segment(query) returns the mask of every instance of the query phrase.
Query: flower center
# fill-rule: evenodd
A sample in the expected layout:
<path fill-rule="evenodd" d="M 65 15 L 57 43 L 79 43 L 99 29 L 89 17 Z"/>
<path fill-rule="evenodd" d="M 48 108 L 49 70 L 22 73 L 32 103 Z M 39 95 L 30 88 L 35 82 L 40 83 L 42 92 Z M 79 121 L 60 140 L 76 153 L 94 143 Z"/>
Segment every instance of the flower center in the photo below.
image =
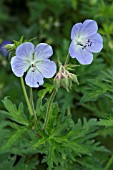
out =
<path fill-rule="evenodd" d="M 32 68 L 35 64 L 35 61 L 33 59 L 31 62 L 31 63 Z"/>
<path fill-rule="evenodd" d="M 85 48 L 90 46 L 91 48 L 92 44 L 93 43 L 89 40 L 91 39 L 83 39 L 79 37 L 80 38 L 77 38 L 76 42 L 78 46 L 81 46 L 83 50 L 84 48 L 85 50 Z"/>
<path fill-rule="evenodd" d="M 36 61 L 32 60 L 31 65 L 31 69 L 33 73 L 36 69 L 36 65 L 35 67 Z"/>

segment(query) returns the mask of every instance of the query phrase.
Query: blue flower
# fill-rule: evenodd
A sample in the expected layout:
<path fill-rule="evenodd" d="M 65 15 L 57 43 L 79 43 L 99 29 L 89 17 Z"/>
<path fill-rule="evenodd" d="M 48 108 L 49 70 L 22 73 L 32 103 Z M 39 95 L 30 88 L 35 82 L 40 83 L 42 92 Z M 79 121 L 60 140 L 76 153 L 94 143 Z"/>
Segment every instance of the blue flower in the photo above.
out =
<path fill-rule="evenodd" d="M 3 56 L 8 56 L 9 53 L 6 48 L 3 47 L 8 44 L 12 44 L 13 43 L 7 40 L 4 40 L 0 45 L 0 51 L 1 51 Z"/>
<path fill-rule="evenodd" d="M 14 56 L 11 60 L 11 64 L 12 70 L 17 77 L 22 77 L 27 70 L 27 73 L 25 79 L 26 84 L 31 87 L 38 87 L 44 83 L 44 76 L 45 78 L 49 78 L 53 77 L 56 72 L 56 64 L 52 61 L 49 60 L 50 56 L 52 56 L 53 52 L 52 47 L 49 45 L 45 43 L 41 43 L 36 46 L 36 48 L 34 48 L 34 45 L 30 42 L 26 42 L 21 45 L 17 47 L 16 52 L 16 56 Z"/>
<path fill-rule="evenodd" d="M 103 40 L 100 34 L 97 33 L 98 27 L 96 22 L 92 20 L 86 20 L 82 23 L 78 23 L 73 26 L 71 33 L 71 37 L 72 41 L 69 48 L 69 53 L 72 58 L 76 58 L 79 62 L 80 64 L 84 65 L 91 64 L 91 63 L 93 59 L 93 54 L 91 53 L 97 53 L 101 51 L 103 47 Z"/>

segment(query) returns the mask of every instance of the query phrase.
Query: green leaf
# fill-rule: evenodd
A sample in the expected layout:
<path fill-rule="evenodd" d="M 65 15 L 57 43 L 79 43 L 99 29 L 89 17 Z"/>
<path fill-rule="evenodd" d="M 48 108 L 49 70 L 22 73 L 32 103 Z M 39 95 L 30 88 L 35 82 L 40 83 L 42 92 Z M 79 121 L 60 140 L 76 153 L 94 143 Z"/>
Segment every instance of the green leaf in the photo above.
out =
<path fill-rule="evenodd" d="M 48 140 L 48 144 L 47 142 L 44 144 L 48 146 L 45 147 L 49 148 L 48 153 L 45 160 L 46 160 L 48 164 L 48 169 L 51 170 L 53 169 L 55 165 L 61 164 L 61 160 L 67 160 L 76 161 L 76 157 L 82 157 L 82 155 L 86 155 L 92 157 L 93 157 L 93 153 L 98 152 L 108 152 L 108 150 L 104 147 L 102 145 L 101 147 L 99 142 L 95 142 L 94 138 L 97 136 L 97 132 L 96 134 L 95 132 L 97 128 L 97 120 L 95 119 L 90 119 L 88 122 L 84 117 L 83 121 L 80 120 L 80 118 L 76 124 L 75 125 L 70 116 L 68 117 L 63 118 L 65 119 L 58 119 L 56 126 L 54 124 L 54 128 L 53 130 L 48 138 L 46 138 L 46 141 Z"/>
<path fill-rule="evenodd" d="M 81 99 L 80 103 L 81 102 L 82 103 L 90 101 L 94 101 L 97 100 L 97 99 L 100 95 L 104 94 L 109 91 L 111 91 L 111 87 L 107 84 L 104 83 L 97 79 L 93 80 L 91 80 L 89 81 L 90 85 L 89 91 L 88 89 L 87 91 Z"/>
<path fill-rule="evenodd" d="M 49 84 L 44 84 L 45 89 L 43 89 L 38 92 L 38 95 L 42 100 L 44 97 L 47 93 L 51 93 L 54 87 L 53 85 Z"/>
<path fill-rule="evenodd" d="M 84 157 L 79 159 L 78 161 L 84 168 L 84 170 L 98 170 L 96 169 L 101 170 L 103 170 L 103 168 L 98 158 L 94 156 L 95 157 Z"/>
<path fill-rule="evenodd" d="M 27 130 L 26 128 L 22 128 L 22 129 L 15 131 L 13 133 L 7 141 L 6 144 L 4 144 L 1 148 L 0 146 L 0 151 L 3 152 L 5 151 L 6 153 L 8 149 L 9 151 L 13 144 L 15 144 L 20 138 L 21 140 L 21 138 L 23 135 Z"/>
<path fill-rule="evenodd" d="M 50 146 L 48 152 L 48 161 L 47 159 L 48 163 L 48 170 L 52 170 L 53 168 L 54 160 L 56 165 L 56 160 L 55 147 L 50 144 Z M 58 164 L 58 163 L 57 162 L 57 164 Z"/>
<path fill-rule="evenodd" d="M 3 101 L 2 101 L 4 105 L 8 112 L 1 110 L 0 109 L 0 113 L 5 114 L 11 119 L 16 122 L 26 126 L 30 125 L 29 124 L 28 120 L 24 113 L 23 109 L 23 105 L 21 102 L 20 104 L 18 108 L 18 110 L 16 106 L 16 105 L 11 102 L 6 96 Z"/>
<path fill-rule="evenodd" d="M 30 158 L 29 164 L 27 161 L 26 163 L 26 157 L 22 157 L 16 165 L 15 164 L 14 170 L 32 170 L 36 169 L 37 165 L 39 164 L 39 160 L 36 159 L 38 158 Z M 13 170 L 13 169 L 12 168 L 12 170 Z"/>
<path fill-rule="evenodd" d="M 26 158 L 25 156 L 21 157 L 19 161 L 17 161 L 18 159 L 15 154 L 15 156 L 10 156 L 10 154 L 3 154 L 1 155 L 0 156 L 0 170 L 8 169 L 9 170 L 33 170 L 37 168 L 35 167 L 39 164 L 39 160 L 38 162 L 37 158 L 30 158 L 29 165 L 28 162 L 26 162 Z M 16 166 L 15 164 L 16 162 Z"/>
<path fill-rule="evenodd" d="M 33 144 L 32 144 L 31 148 L 32 150 L 36 150 L 38 148 L 43 144 L 45 143 L 45 139 L 43 138 L 40 139 L 36 142 Z"/>
<path fill-rule="evenodd" d="M 108 119 L 100 119 L 98 123 L 99 126 L 112 127 L 113 127 L 113 117 L 112 119 L 110 118 Z"/>

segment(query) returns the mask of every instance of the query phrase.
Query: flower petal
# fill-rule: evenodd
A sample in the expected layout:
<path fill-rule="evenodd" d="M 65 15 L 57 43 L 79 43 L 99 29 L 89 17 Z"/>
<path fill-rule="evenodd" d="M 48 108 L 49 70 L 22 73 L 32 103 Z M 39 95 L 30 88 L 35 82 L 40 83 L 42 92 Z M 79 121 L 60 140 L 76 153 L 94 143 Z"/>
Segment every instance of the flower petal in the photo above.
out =
<path fill-rule="evenodd" d="M 56 64 L 52 61 L 47 60 L 44 60 L 39 62 L 36 64 L 37 69 L 42 73 L 42 74 L 45 78 L 49 78 L 53 77 L 56 72 Z"/>
<path fill-rule="evenodd" d="M 23 59 L 21 59 L 16 56 L 14 56 L 13 58 L 12 56 L 11 63 L 12 70 L 17 77 L 21 77 L 25 74 L 23 73 L 26 72 L 30 65 L 30 62 L 27 61 Z"/>
<path fill-rule="evenodd" d="M 27 58 L 31 60 L 32 56 L 32 55 L 34 52 L 34 45 L 30 42 L 26 42 L 17 47 L 16 52 L 16 56 L 19 58 Z"/>
<path fill-rule="evenodd" d="M 48 59 L 51 55 L 52 57 L 53 51 L 53 50 L 51 46 L 45 43 L 41 43 L 37 45 L 35 49 L 34 56 L 35 59 L 38 60 Z"/>
<path fill-rule="evenodd" d="M 75 24 L 72 28 L 71 35 L 71 39 L 74 39 L 76 36 L 76 34 L 77 36 L 82 26 L 82 23 L 79 23 Z"/>
<path fill-rule="evenodd" d="M 43 78 L 44 78 L 42 74 L 36 69 L 32 70 L 34 69 L 30 68 L 25 78 L 25 81 L 27 85 L 34 88 L 38 87 L 44 83 Z"/>
<path fill-rule="evenodd" d="M 93 59 L 93 57 L 92 53 L 91 53 L 84 48 L 83 50 L 83 47 L 77 45 L 76 46 L 74 41 L 73 40 L 70 45 L 69 50 L 70 55 L 72 58 L 76 58 L 79 62 L 80 64 L 84 65 L 91 64 L 91 63 Z"/>
<path fill-rule="evenodd" d="M 85 20 L 83 23 L 83 24 L 80 31 L 82 38 L 88 37 L 93 35 L 97 33 L 98 28 L 97 23 L 93 20 Z"/>
<path fill-rule="evenodd" d="M 101 51 L 103 47 L 103 40 L 100 34 L 96 33 L 98 34 L 96 34 L 92 36 L 87 38 L 90 40 L 91 44 L 91 46 L 87 46 L 87 49 L 88 51 L 96 53 Z"/>

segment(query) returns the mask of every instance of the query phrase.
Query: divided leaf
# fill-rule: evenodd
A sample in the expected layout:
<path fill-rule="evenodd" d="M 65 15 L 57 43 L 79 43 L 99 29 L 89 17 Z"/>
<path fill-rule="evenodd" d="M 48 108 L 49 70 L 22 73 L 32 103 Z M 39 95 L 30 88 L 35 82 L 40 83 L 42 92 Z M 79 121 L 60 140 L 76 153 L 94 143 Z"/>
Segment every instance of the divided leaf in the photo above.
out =
<path fill-rule="evenodd" d="M 18 108 L 18 110 L 16 106 L 16 105 L 11 102 L 6 96 L 3 101 L 2 101 L 4 105 L 7 110 L 7 111 L 0 110 L 0 113 L 5 114 L 11 119 L 16 122 L 26 126 L 30 125 L 29 124 L 27 117 L 26 117 L 23 109 L 23 105 L 21 102 L 20 104 Z"/>

